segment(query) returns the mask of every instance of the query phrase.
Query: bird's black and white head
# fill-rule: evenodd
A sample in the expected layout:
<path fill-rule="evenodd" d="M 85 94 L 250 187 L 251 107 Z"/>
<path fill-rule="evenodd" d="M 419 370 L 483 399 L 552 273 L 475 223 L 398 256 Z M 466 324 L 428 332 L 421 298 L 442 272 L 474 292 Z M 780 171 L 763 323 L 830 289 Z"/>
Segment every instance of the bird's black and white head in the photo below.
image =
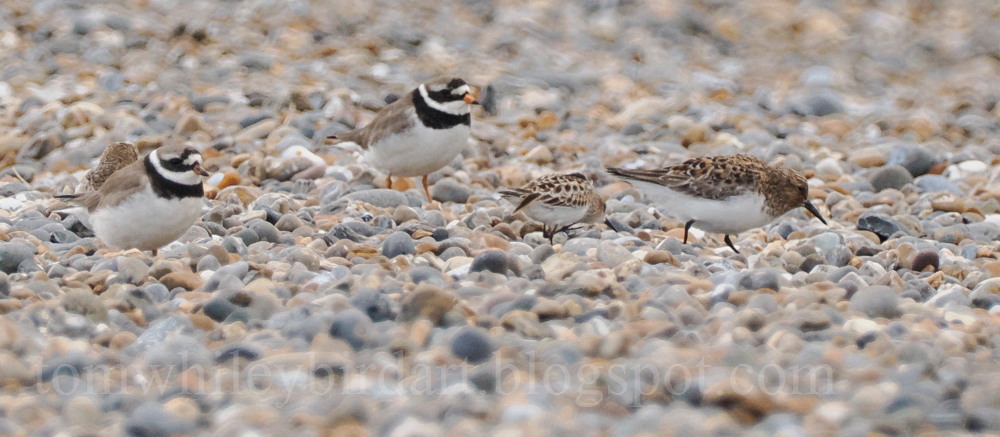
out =
<path fill-rule="evenodd" d="M 151 152 L 146 159 L 147 171 L 154 180 L 161 180 L 167 182 L 167 185 L 173 184 L 185 186 L 196 186 L 200 189 L 203 177 L 209 174 L 201 167 L 202 157 L 197 150 L 189 146 L 165 146 Z"/>
<path fill-rule="evenodd" d="M 478 104 L 471 88 L 463 79 L 442 77 L 430 81 L 420 85 L 415 92 L 432 109 L 453 116 L 463 116 L 471 113 L 471 104 Z"/>

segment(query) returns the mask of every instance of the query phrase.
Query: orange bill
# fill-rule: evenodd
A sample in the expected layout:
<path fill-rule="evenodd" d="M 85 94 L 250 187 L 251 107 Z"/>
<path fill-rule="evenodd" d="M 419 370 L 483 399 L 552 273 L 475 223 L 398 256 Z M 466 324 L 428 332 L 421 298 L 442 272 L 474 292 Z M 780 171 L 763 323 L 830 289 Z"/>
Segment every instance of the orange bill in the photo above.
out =
<path fill-rule="evenodd" d="M 479 104 L 479 103 L 476 96 L 471 93 L 466 93 L 463 98 L 464 101 L 468 104 Z"/>

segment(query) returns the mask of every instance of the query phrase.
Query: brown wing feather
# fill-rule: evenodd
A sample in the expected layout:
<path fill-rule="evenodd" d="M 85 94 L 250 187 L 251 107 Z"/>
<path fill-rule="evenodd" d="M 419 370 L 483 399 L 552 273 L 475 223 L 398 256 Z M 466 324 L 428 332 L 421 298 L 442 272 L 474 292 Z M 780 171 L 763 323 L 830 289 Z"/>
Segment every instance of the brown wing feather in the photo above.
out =
<path fill-rule="evenodd" d="M 767 164 L 754 157 L 747 155 L 735 155 L 733 156 L 722 156 L 693 158 L 678 164 L 659 169 L 646 170 L 642 169 L 631 170 L 618 168 L 608 168 L 609 173 L 628 179 L 632 179 L 661 185 L 679 192 L 692 196 L 716 200 L 724 199 L 741 194 L 755 187 L 760 170 L 768 168 Z"/>
<path fill-rule="evenodd" d="M 145 158 L 131 164 L 112 174 L 104 183 L 99 190 L 79 194 L 73 198 L 72 202 L 86 208 L 92 213 L 99 208 L 112 207 L 120 204 L 133 194 L 148 187 L 149 181 L 145 174 L 144 164 Z"/>
<path fill-rule="evenodd" d="M 414 111 L 412 103 L 412 92 L 408 94 L 383 108 L 371 122 L 363 128 L 336 134 L 336 138 L 346 141 L 354 142 L 366 149 L 383 138 L 393 133 L 405 130 L 412 126 L 415 118 L 415 114 L 407 114 Z"/>
<path fill-rule="evenodd" d="M 537 200 L 538 200 L 541 195 L 540 193 L 531 193 L 524 196 L 518 206 L 515 208 L 514 213 L 519 211 L 528 206 Z"/>
<path fill-rule="evenodd" d="M 517 197 L 522 199 L 515 212 L 520 210 L 534 202 L 539 201 L 552 206 L 581 206 L 586 205 L 590 202 L 589 191 L 589 182 L 583 174 L 574 173 L 570 174 L 552 174 L 539 177 L 519 188 L 499 192 L 506 197 Z"/>

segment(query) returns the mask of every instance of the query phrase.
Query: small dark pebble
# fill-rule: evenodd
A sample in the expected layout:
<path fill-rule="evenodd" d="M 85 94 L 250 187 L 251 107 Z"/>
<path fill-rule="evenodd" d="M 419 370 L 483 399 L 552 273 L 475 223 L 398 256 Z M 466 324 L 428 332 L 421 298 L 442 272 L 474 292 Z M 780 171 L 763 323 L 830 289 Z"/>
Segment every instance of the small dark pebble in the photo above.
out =
<path fill-rule="evenodd" d="M 492 355 L 496 348 L 486 331 L 480 328 L 467 327 L 462 329 L 452 340 L 451 345 L 451 351 L 456 357 L 467 361 L 471 363 L 479 363 L 486 360 Z"/>
<path fill-rule="evenodd" d="M 450 237 L 448 230 L 443 228 L 438 228 L 433 231 L 431 237 L 436 241 L 441 241 L 445 240 Z"/>
<path fill-rule="evenodd" d="M 236 358 L 240 358 L 251 361 L 256 360 L 260 358 L 260 352 L 250 347 L 239 345 L 234 345 L 226 348 L 217 354 L 216 361 L 219 362 L 224 362 Z"/>
<path fill-rule="evenodd" d="M 894 234 L 903 230 L 902 225 L 894 219 L 874 214 L 863 214 L 858 220 L 857 229 L 873 232 L 878 236 L 881 242 L 884 242 Z"/>
<path fill-rule="evenodd" d="M 219 297 L 217 297 L 210 300 L 204 305 L 202 309 L 205 315 L 218 322 L 222 322 L 234 312 L 239 307 L 228 300 Z"/>
<path fill-rule="evenodd" d="M 388 298 L 383 294 L 377 290 L 369 288 L 365 288 L 355 291 L 350 300 L 352 305 L 367 315 L 373 322 L 377 322 L 395 319 L 395 313 Z"/>
<path fill-rule="evenodd" d="M 268 119 L 273 118 L 275 114 L 267 113 L 259 113 L 243 118 L 239 123 L 242 128 L 246 128 L 259 122 Z"/>
<path fill-rule="evenodd" d="M 816 266 L 825 264 L 827 262 L 823 256 L 814 253 L 806 257 L 806 258 L 799 267 L 800 270 L 807 273 L 812 271 Z"/>
<path fill-rule="evenodd" d="M 864 334 L 857 338 L 856 344 L 859 349 L 864 349 L 866 346 L 877 338 L 877 334 L 875 331 L 871 331 Z"/>
<path fill-rule="evenodd" d="M 923 271 L 926 267 L 931 266 L 935 272 L 939 269 L 939 256 L 937 252 L 933 250 L 922 250 L 915 256 L 912 263 L 911 270 L 918 271 Z"/>
<path fill-rule="evenodd" d="M 498 250 L 490 250 L 478 254 L 473 260 L 470 268 L 470 272 L 475 272 L 488 271 L 500 274 L 505 274 L 508 268 L 507 256 L 505 252 Z"/>
<path fill-rule="evenodd" d="M 383 255 L 390 259 L 400 255 L 413 254 L 415 251 L 415 244 L 410 235 L 402 231 L 396 231 L 391 234 L 383 241 L 382 250 L 381 249 Z"/>

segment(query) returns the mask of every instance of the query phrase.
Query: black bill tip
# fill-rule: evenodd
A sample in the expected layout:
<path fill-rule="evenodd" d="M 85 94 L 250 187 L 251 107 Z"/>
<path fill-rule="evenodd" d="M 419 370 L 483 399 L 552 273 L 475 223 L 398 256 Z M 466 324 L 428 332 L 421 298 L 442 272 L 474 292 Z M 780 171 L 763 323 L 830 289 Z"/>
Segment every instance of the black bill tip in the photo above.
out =
<path fill-rule="evenodd" d="M 804 202 L 803 206 L 811 213 L 823 223 L 826 225 L 828 225 L 827 221 L 824 218 L 819 211 L 812 203 L 807 200 Z"/>

